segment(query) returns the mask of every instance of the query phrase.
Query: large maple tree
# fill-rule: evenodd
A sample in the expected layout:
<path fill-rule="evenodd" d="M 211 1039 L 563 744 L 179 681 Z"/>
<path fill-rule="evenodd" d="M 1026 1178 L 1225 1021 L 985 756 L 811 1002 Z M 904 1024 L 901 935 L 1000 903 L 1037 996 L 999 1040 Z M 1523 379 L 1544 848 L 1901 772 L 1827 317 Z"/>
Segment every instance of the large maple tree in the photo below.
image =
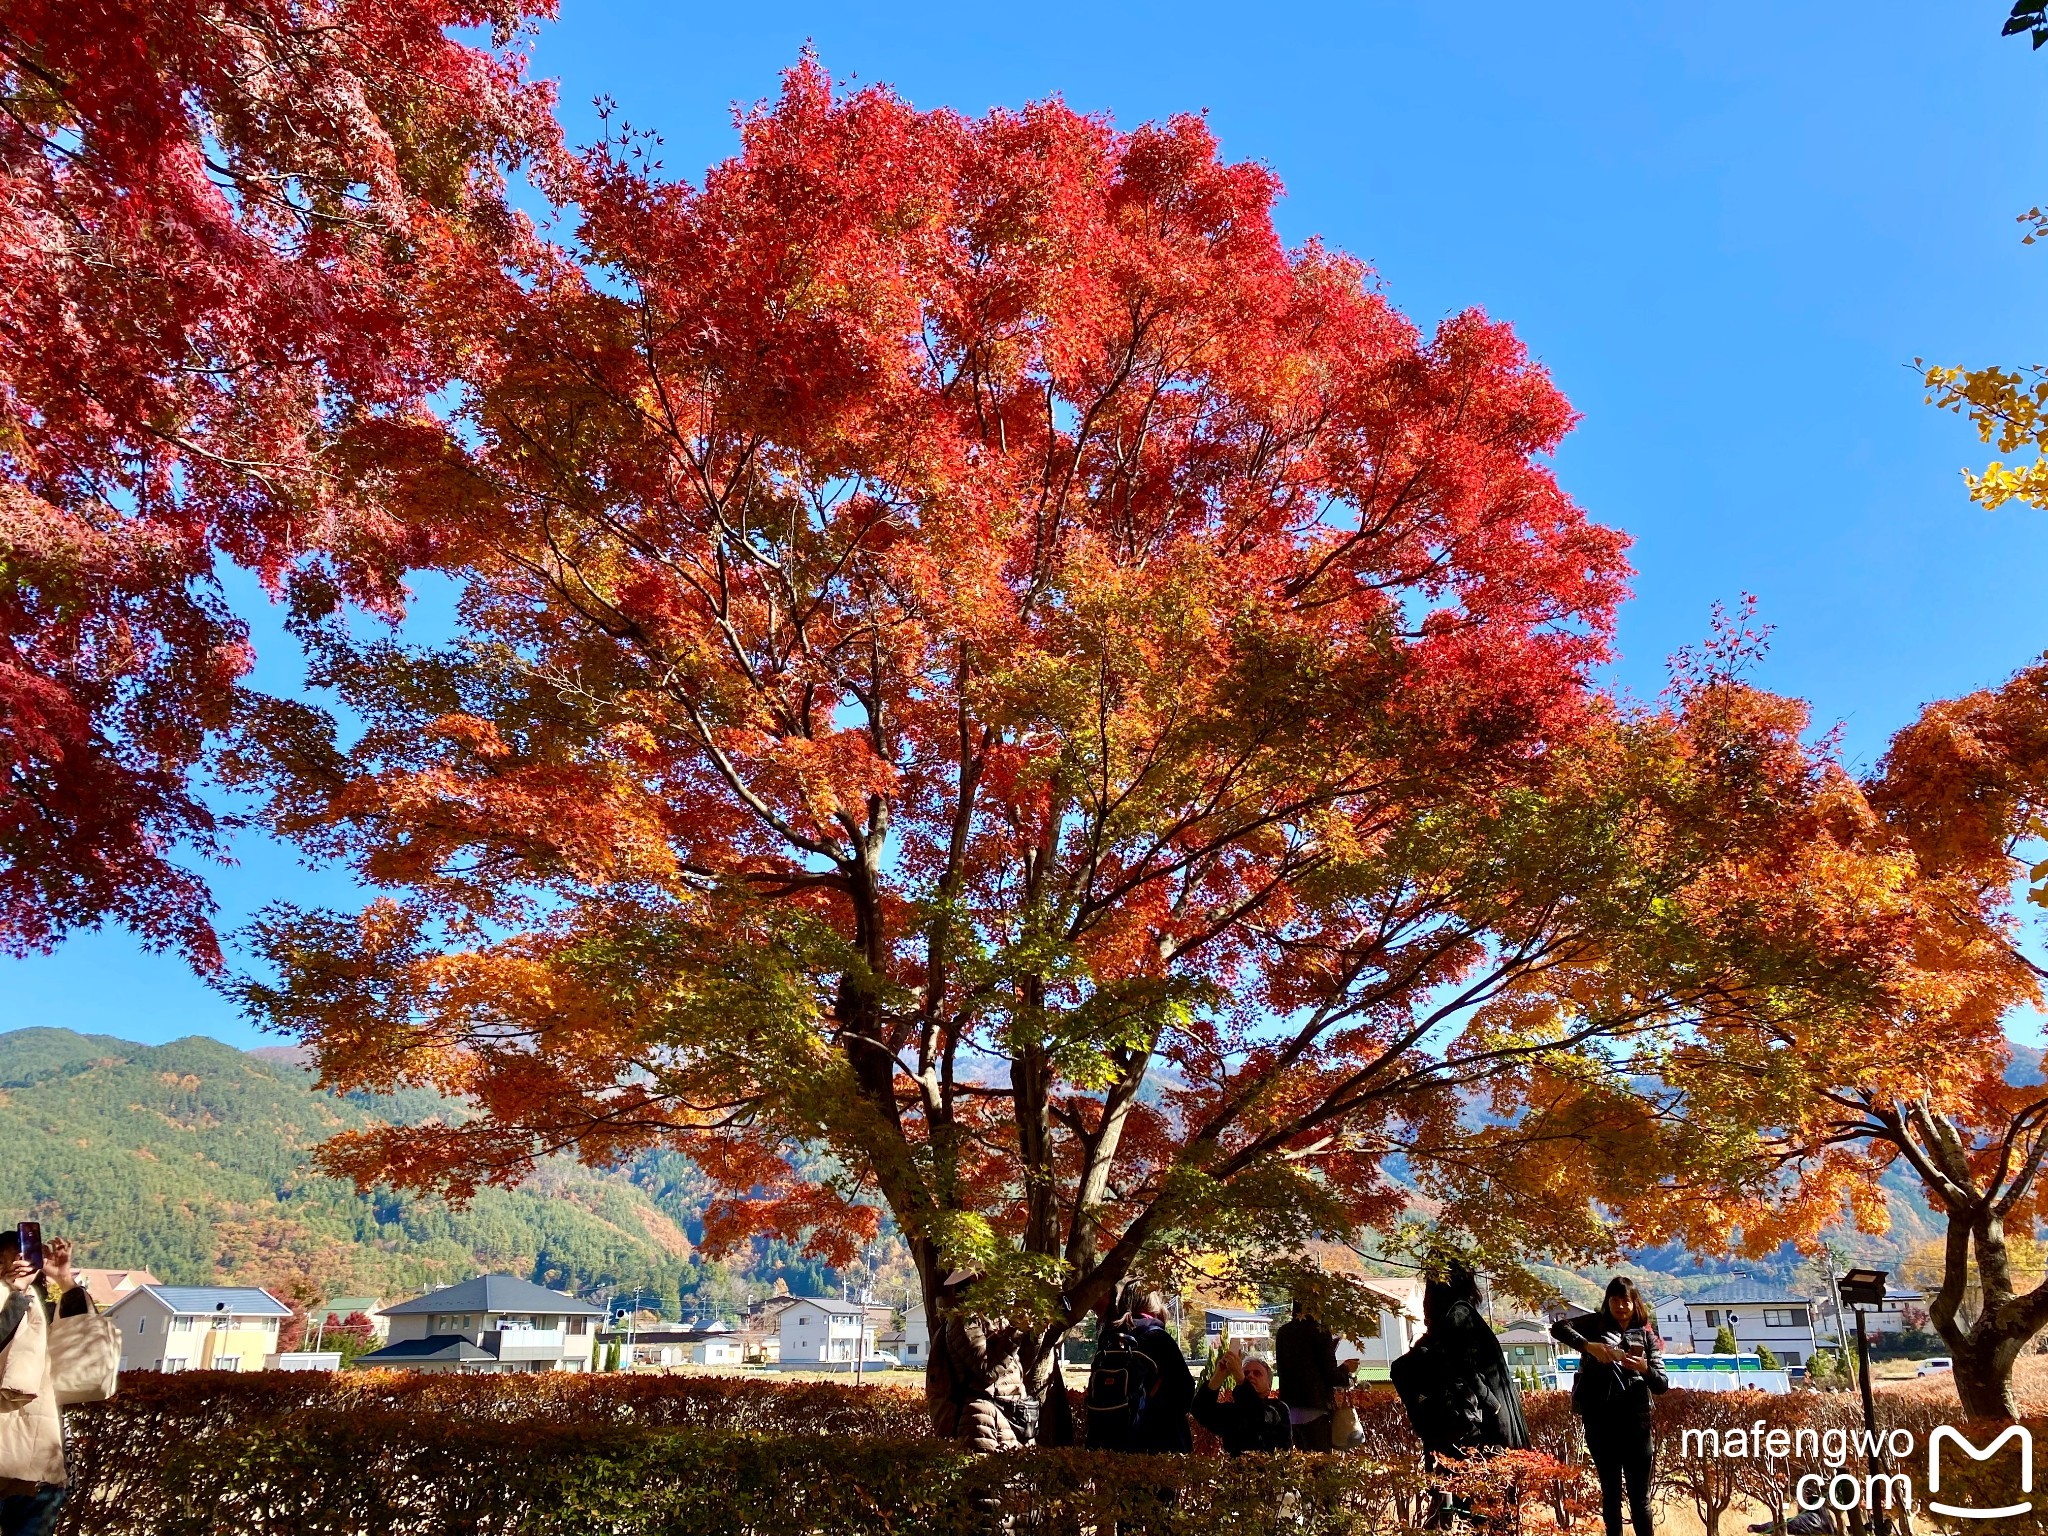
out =
<path fill-rule="evenodd" d="M 1390 1223 L 1419 1193 L 1446 1228 L 1497 1253 L 1607 1251 L 1614 1233 L 1594 1193 L 1630 1196 L 1637 1234 L 1728 1230 L 1683 1170 L 1713 1155 L 1654 1085 L 1680 1040 L 1745 1029 L 1837 975 L 1863 907 L 1803 943 L 1757 943 L 1758 911 L 1856 902 L 1825 862 L 1837 774 L 1802 739 L 1804 712 L 1706 669 L 1655 710 L 1620 709 L 1591 688 L 1625 581 L 1624 539 L 1586 519 L 1546 466 L 1573 415 L 1507 327 L 1470 311 L 1420 333 L 1349 257 L 1277 239 L 1270 172 L 1224 161 L 1196 118 L 1124 131 L 1053 102 L 968 120 L 873 89 L 843 94 L 808 60 L 742 122 L 743 151 L 695 186 L 663 178 L 644 142 L 621 135 L 552 173 L 575 239 L 468 278 L 443 312 L 466 361 L 460 430 L 406 478 L 409 515 L 460 534 L 438 552 L 463 583 L 460 635 L 426 650 L 321 631 L 321 673 L 347 703 L 354 739 L 309 705 L 277 703 L 255 724 L 240 770 L 270 788 L 273 825 L 393 892 L 357 915 L 273 909 L 254 936 L 276 971 L 250 997 L 310 1043 L 335 1087 L 428 1083 L 470 1101 L 466 1119 L 346 1137 L 327 1159 L 357 1179 L 462 1193 L 565 1148 L 602 1163 L 655 1143 L 688 1151 L 724 1191 L 705 1216 L 709 1244 L 780 1230 L 841 1258 L 888 1207 L 931 1297 L 956 1265 L 1042 1387 L 1057 1338 L 1125 1278 L 1189 1259 L 1305 1284 L 1313 1245 Z M 799 1179 L 787 1152 L 822 1146 L 837 1173 Z"/>
<path fill-rule="evenodd" d="M 112 919 L 210 969 L 220 964 L 205 885 L 188 855 L 218 851 L 216 816 L 191 782 L 210 735 L 229 725 L 250 659 L 246 632 L 214 580 L 218 561 L 234 561 L 315 611 L 341 597 L 395 610 L 403 572 L 434 540 L 425 523 L 391 517 L 378 490 L 391 464 L 443 430 L 427 403 L 451 378 L 451 358 L 417 302 L 422 276 L 519 236 L 505 198 L 504 169 L 554 141 L 549 92 L 524 80 L 521 27 L 547 0 L 20 0 L 0 10 L 0 953 L 48 947 L 71 928 Z"/>

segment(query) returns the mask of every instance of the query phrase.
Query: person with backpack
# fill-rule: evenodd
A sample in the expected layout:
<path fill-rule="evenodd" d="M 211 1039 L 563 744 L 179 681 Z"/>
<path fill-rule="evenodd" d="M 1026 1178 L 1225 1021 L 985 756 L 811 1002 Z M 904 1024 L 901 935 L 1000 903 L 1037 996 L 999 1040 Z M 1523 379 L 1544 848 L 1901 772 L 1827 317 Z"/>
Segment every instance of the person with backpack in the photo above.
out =
<path fill-rule="evenodd" d="M 1423 1301 L 1425 1333 L 1390 1368 L 1390 1377 L 1402 1400 L 1432 1471 L 1501 1450 L 1529 1448 L 1530 1440 L 1519 1391 L 1497 1337 L 1480 1311 L 1477 1278 L 1463 1264 L 1451 1263 L 1440 1278 L 1426 1280 Z M 1468 1512 L 1465 1501 L 1441 1489 L 1433 1525 Z"/>
<path fill-rule="evenodd" d="M 1551 1335 L 1561 1344 L 1581 1353 L 1572 1388 L 1572 1409 L 1581 1418 L 1587 1447 L 1599 1477 L 1606 1536 L 1621 1536 L 1624 1496 L 1635 1536 L 1651 1536 L 1652 1520 L 1649 1492 L 1653 1468 L 1653 1398 L 1669 1388 L 1659 1340 L 1649 1310 L 1632 1278 L 1617 1276 L 1609 1281 L 1599 1311 L 1567 1317 L 1552 1324 Z"/>
<path fill-rule="evenodd" d="M 1157 1291 L 1136 1294 L 1125 1313 L 1102 1326 L 1086 1392 L 1084 1442 L 1090 1448 L 1142 1453 L 1185 1452 L 1193 1448 L 1187 1419 L 1195 1394 L 1195 1381 L 1179 1346 L 1163 1323 L 1167 1303 Z"/>
<path fill-rule="evenodd" d="M 1234 1349 L 1221 1350 L 1208 1381 L 1202 1385 L 1192 1403 L 1193 1418 L 1218 1437 L 1227 1456 L 1235 1457 L 1248 1452 L 1272 1452 L 1292 1449 L 1294 1428 L 1287 1403 L 1276 1393 L 1271 1364 L 1257 1357 L 1247 1359 Z"/>

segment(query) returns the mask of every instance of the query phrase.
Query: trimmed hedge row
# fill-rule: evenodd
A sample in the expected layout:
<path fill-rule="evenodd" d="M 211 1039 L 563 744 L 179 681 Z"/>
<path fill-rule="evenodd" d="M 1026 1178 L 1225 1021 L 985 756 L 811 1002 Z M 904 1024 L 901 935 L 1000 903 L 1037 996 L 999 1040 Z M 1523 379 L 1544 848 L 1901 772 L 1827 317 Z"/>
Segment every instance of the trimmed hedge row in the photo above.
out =
<path fill-rule="evenodd" d="M 1180 1532 L 1355 1536 L 1417 1530 L 1427 1517 L 1433 1492 L 1397 1401 L 1386 1391 L 1355 1394 L 1366 1442 L 1336 1456 L 1138 1458 L 1051 1449 L 977 1458 L 929 1435 L 921 1394 L 898 1388 L 697 1377 L 212 1374 L 126 1376 L 114 1401 L 73 1415 L 73 1483 L 62 1529 L 97 1536 L 568 1536 L 851 1536 L 855 1533 L 1179 1536 Z M 1659 1492 L 1692 1505 L 1711 1536 L 1739 1497 L 1788 1514 L 1799 1476 L 1836 1470 L 1815 1454 L 1687 1455 L 1684 1430 L 1854 1429 L 1860 1406 L 1842 1395 L 1677 1392 L 1659 1402 Z M 1564 1393 L 1527 1397 L 1534 1449 L 1472 1469 L 1455 1489 L 1500 1532 L 1598 1530 L 1597 1494 Z M 1942 1496 L 1981 1504 L 2012 1471 L 1956 1461 Z M 1908 1429 L 1919 1447 L 1944 1415 L 1926 1401 L 1894 1400 L 1882 1408 L 1884 1427 Z M 1898 1467 L 1924 1502 L 1924 1455 Z"/>

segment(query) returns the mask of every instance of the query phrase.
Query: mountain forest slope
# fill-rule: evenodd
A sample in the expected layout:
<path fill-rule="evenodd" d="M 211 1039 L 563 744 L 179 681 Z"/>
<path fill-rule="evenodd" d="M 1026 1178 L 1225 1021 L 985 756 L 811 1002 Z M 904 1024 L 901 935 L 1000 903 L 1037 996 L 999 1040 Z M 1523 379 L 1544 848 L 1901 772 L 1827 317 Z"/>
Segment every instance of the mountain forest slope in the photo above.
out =
<path fill-rule="evenodd" d="M 839 1276 L 781 1244 L 762 1244 L 741 1263 L 706 1264 L 693 1246 L 708 1189 L 691 1163 L 673 1154 L 651 1154 L 609 1173 L 555 1160 L 517 1190 L 482 1190 L 467 1208 L 380 1191 L 365 1195 L 314 1170 L 310 1151 L 338 1131 L 381 1121 L 416 1121 L 452 1108 L 424 1092 L 382 1098 L 326 1093 L 286 1049 L 244 1052 L 200 1036 L 149 1047 L 106 1036 L 33 1028 L 0 1034 L 0 1226 L 28 1216 L 77 1241 L 86 1265 L 147 1268 L 171 1284 L 220 1280 L 264 1285 L 309 1301 L 344 1293 L 397 1296 L 493 1269 L 580 1291 L 634 1292 L 668 1315 L 735 1315 L 746 1299 L 781 1281 L 798 1294 L 837 1292 Z M 1627 1266 L 1655 1294 L 1695 1291 L 1737 1274 L 1811 1288 L 1795 1251 L 1735 1264 L 1672 1247 L 1633 1252 Z M 1885 1180 L 1894 1229 L 1884 1237 L 1843 1232 L 1840 1241 L 1858 1259 L 1897 1267 L 1905 1254 L 1938 1235 L 1938 1225 L 1910 1179 L 1896 1172 Z M 1570 1300 L 1589 1305 L 1606 1276 L 1536 1266 L 1542 1278 Z M 878 1276 L 877 1299 L 900 1300 L 910 1282 L 897 1254 Z"/>
<path fill-rule="evenodd" d="M 366 1195 L 315 1171 L 308 1153 L 324 1138 L 372 1122 L 423 1118 L 444 1107 L 424 1094 L 382 1099 L 328 1094 L 284 1052 L 247 1053 L 199 1036 L 152 1047 L 52 1028 L 0 1033 L 0 1223 L 36 1217 L 50 1233 L 73 1236 L 88 1266 L 147 1268 L 169 1283 L 227 1281 L 265 1285 L 309 1299 L 345 1293 L 393 1296 L 493 1269 L 582 1290 L 647 1288 L 649 1305 L 730 1312 L 747 1292 L 781 1276 L 797 1291 L 816 1289 L 826 1276 L 792 1254 L 763 1251 L 739 1271 L 699 1263 L 690 1237 L 705 1191 L 687 1160 L 657 1154 L 616 1173 L 597 1173 L 566 1161 L 549 1164 L 517 1191 L 483 1190 L 466 1209 L 382 1192 Z"/>

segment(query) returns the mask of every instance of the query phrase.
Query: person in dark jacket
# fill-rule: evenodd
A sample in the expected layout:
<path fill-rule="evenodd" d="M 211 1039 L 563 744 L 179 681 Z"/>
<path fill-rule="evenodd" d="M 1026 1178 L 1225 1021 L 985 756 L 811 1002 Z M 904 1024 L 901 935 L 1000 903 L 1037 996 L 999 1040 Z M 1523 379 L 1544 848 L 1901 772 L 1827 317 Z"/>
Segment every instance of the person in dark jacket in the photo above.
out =
<path fill-rule="evenodd" d="M 1600 1311 L 1560 1319 L 1550 1329 L 1557 1342 L 1580 1353 L 1572 1397 L 1574 1410 L 1582 1419 L 1586 1443 L 1601 1485 L 1606 1536 L 1621 1536 L 1624 1493 L 1635 1536 L 1651 1536 L 1652 1518 L 1649 1496 L 1653 1464 L 1653 1398 L 1669 1388 L 1659 1339 L 1639 1290 L 1631 1279 L 1618 1276 L 1609 1281 Z"/>
<path fill-rule="evenodd" d="M 1218 1437 L 1227 1455 L 1234 1457 L 1249 1452 L 1285 1451 L 1293 1446 L 1293 1428 L 1287 1405 L 1275 1390 L 1272 1367 L 1260 1358 L 1245 1359 L 1235 1348 L 1221 1351 L 1208 1381 L 1203 1384 L 1193 1400 L 1193 1418 Z"/>
<path fill-rule="evenodd" d="M 1332 1426 L 1338 1391 L 1346 1385 L 1346 1375 L 1336 1360 L 1337 1338 L 1296 1301 L 1292 1317 L 1274 1336 L 1275 1361 L 1278 1371 L 1280 1397 L 1288 1404 L 1294 1425 L 1294 1447 L 1308 1452 L 1332 1450 Z"/>
<path fill-rule="evenodd" d="M 1131 1449 L 1146 1452 L 1187 1452 L 1193 1450 L 1188 1418 L 1195 1396 L 1195 1378 L 1178 1343 L 1163 1324 L 1168 1305 L 1158 1291 L 1141 1292 L 1132 1299 L 1129 1323 L 1135 1348 L 1153 1362 L 1156 1371 Z"/>
<path fill-rule="evenodd" d="M 1442 1277 L 1426 1281 L 1423 1302 L 1425 1332 L 1408 1352 L 1395 1361 L 1389 1373 L 1426 1452 L 1426 1463 L 1431 1470 L 1505 1449 L 1526 1449 L 1531 1444 L 1519 1392 L 1498 1339 L 1480 1311 L 1477 1280 L 1465 1266 L 1452 1263 Z M 1439 1527 L 1471 1513 L 1466 1500 L 1440 1486 L 1429 1523 Z"/>
<path fill-rule="evenodd" d="M 1528 1448 L 1530 1441 L 1519 1391 L 1498 1339 L 1480 1310 L 1477 1280 L 1468 1268 L 1453 1263 L 1441 1278 L 1426 1281 L 1423 1300 L 1425 1331 L 1410 1353 L 1421 1358 L 1407 1376 L 1428 1375 L 1420 1394 L 1444 1405 L 1450 1411 L 1425 1414 L 1428 1423 L 1415 1426 L 1426 1447 L 1438 1456 L 1459 1459 L 1475 1451 Z"/>

